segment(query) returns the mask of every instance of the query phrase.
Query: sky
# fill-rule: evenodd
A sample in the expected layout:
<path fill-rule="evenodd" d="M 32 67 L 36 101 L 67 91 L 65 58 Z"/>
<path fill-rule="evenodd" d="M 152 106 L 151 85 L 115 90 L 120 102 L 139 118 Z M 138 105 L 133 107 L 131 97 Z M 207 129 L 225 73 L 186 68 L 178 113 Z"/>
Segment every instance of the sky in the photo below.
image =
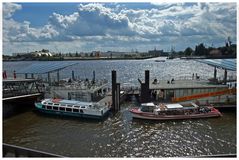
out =
<path fill-rule="evenodd" d="M 232 43 L 236 43 L 236 2 L 202 3 L 135 3 L 73 3 L 10 3 L 3 3 L 3 54 L 10 55 L 13 53 L 37 51 L 44 49 L 48 49 L 52 52 L 63 52 L 61 53 L 74 52 L 109 51 L 122 51 L 129 52 L 133 51 L 146 52 L 155 48 L 160 50 L 169 51 L 173 48 L 177 51 L 184 50 L 188 47 L 195 49 L 195 46 L 203 42 L 207 48 L 210 46 L 217 47 L 224 46 L 228 37 L 230 37 Z"/>

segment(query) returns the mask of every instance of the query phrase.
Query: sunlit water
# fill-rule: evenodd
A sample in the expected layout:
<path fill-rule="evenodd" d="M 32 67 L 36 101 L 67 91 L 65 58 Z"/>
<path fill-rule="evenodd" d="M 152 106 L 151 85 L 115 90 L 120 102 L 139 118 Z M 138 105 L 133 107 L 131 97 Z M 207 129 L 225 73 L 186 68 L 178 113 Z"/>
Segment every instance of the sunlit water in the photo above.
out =
<path fill-rule="evenodd" d="M 177 79 L 188 77 L 186 78 L 191 78 L 193 73 L 199 76 L 204 79 L 208 78 L 212 78 L 214 73 L 214 68 L 206 64 L 204 64 L 191 60 L 185 60 L 175 59 L 173 60 L 166 60 L 166 62 L 156 62 L 153 60 L 117 60 L 107 61 L 103 60 L 95 61 L 89 60 L 91 61 L 73 61 L 78 63 L 77 64 L 66 68 L 60 71 L 60 78 L 67 78 L 71 77 L 72 70 L 75 72 L 75 77 L 82 79 L 86 78 L 91 79 L 93 78 L 93 70 L 96 74 L 96 79 L 106 79 L 111 81 L 111 71 L 116 69 L 117 73 L 117 80 L 121 83 L 131 83 L 139 86 L 138 78 L 144 80 L 144 70 L 150 70 L 150 76 L 153 81 L 154 77 L 158 79 L 171 80 L 172 78 Z M 3 62 L 3 69 L 7 70 L 8 76 L 13 77 L 13 72 L 14 70 L 18 71 L 19 69 L 27 67 L 34 63 L 51 63 L 53 62 L 31 61 L 26 61 L 22 62 Z M 223 78 L 224 70 L 217 70 L 217 76 Z M 228 77 L 235 76 L 236 72 L 228 71 Z M 52 73 L 51 75 L 56 81 L 56 73 Z M 47 78 L 47 74 L 43 74 L 43 78 Z M 17 75 L 18 77 L 20 76 L 24 77 L 24 75 Z M 61 61 L 58 62 L 61 63 Z"/>
<path fill-rule="evenodd" d="M 122 104 L 121 111 L 114 116 L 111 115 L 103 121 L 96 121 L 44 115 L 37 112 L 33 109 L 10 118 L 3 121 L 3 142 L 57 154 L 70 157 L 177 157 L 206 155 L 236 153 L 236 115 L 235 111 L 227 112 L 222 112 L 224 117 L 192 120 L 168 121 L 161 122 L 153 121 L 145 121 L 132 119 L 129 109 L 135 106 L 135 99 L 132 97 L 132 101 Z M 130 83 L 137 84 L 137 78 L 144 79 L 144 69 L 150 69 L 151 78 L 168 79 L 173 77 L 190 76 L 196 72 L 202 76 L 209 77 L 213 76 L 213 68 L 209 66 L 193 61 L 172 60 L 161 63 L 148 60 L 141 61 L 81 61 L 76 65 L 63 70 L 61 74 L 63 79 L 71 75 L 71 70 L 75 70 L 75 74 L 83 78 L 91 78 L 94 69 L 98 79 L 104 78 L 110 80 L 111 76 L 111 69 L 117 70 L 118 80 L 122 83 Z M 33 63 L 44 63 L 42 62 L 4 62 L 3 67 L 9 72 L 16 70 L 21 67 L 25 67 Z M 223 71 L 219 71 L 219 75 L 223 75 Z M 235 73 L 229 71 L 229 75 Z"/>

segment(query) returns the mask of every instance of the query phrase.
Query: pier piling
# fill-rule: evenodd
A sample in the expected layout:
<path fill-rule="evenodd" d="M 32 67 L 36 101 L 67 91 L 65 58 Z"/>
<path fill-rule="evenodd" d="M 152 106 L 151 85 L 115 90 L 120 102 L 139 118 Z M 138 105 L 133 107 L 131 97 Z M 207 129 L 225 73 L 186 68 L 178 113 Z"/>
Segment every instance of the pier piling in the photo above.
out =
<path fill-rule="evenodd" d="M 139 79 L 139 82 L 141 82 L 141 90 L 140 99 L 141 103 L 151 102 L 150 101 L 150 91 L 149 87 L 150 79 L 150 75 L 149 70 L 146 70 L 145 73 L 145 83 L 142 83 Z"/>
<path fill-rule="evenodd" d="M 117 79 L 116 79 L 117 77 L 116 72 L 114 69 L 112 72 L 112 108 L 114 112 L 116 112 L 120 110 L 120 83 L 117 83 Z"/>
<path fill-rule="evenodd" d="M 75 77 L 73 69 L 72 72 L 72 80 L 75 80 Z"/>
<path fill-rule="evenodd" d="M 228 83 L 227 82 L 227 70 L 225 68 L 224 75 L 224 84 Z"/>

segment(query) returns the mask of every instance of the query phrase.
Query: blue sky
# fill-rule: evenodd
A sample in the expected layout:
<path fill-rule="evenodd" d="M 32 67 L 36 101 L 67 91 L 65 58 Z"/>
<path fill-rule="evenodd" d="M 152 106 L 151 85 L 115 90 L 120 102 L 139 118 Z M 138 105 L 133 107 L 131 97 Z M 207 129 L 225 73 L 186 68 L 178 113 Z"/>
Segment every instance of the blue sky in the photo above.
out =
<path fill-rule="evenodd" d="M 54 52 L 72 52 L 91 51 L 95 50 L 106 51 L 110 50 L 117 51 L 131 51 L 132 49 L 140 51 L 147 51 L 155 48 L 169 51 L 172 46 L 177 50 L 183 50 L 188 46 L 194 49 L 196 44 L 203 43 L 207 46 L 222 46 L 229 35 L 234 44 L 236 41 L 236 3 L 3 3 L 3 54 L 9 54 L 19 52 L 26 52 L 40 50 L 44 48 Z"/>

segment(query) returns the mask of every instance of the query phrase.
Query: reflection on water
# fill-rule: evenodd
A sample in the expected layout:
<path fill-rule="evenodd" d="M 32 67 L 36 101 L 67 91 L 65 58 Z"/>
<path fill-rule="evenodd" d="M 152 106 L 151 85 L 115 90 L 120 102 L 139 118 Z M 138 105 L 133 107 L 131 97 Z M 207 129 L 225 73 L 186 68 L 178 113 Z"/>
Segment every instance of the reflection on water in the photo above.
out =
<path fill-rule="evenodd" d="M 73 61 L 78 63 L 78 64 L 68 67 L 60 71 L 60 78 L 67 78 L 71 77 L 72 69 L 75 73 L 75 77 L 82 79 L 86 78 L 91 79 L 93 78 L 93 71 L 95 70 L 96 75 L 96 79 L 106 79 L 111 81 L 111 71 L 116 69 L 117 73 L 117 80 L 121 83 L 131 83 L 139 85 L 137 78 L 144 79 L 144 70 L 150 70 L 150 75 L 152 80 L 156 78 L 158 79 L 171 80 L 172 78 L 177 79 L 186 77 L 191 78 L 193 73 L 195 73 L 202 78 L 213 78 L 214 68 L 206 64 L 204 64 L 191 60 L 166 60 L 166 62 L 162 63 L 155 62 L 154 60 L 132 60 L 122 61 L 118 60 L 108 61 L 103 60 L 95 61 L 89 60 L 91 61 Z M 33 61 L 23 62 L 3 62 L 3 69 L 7 70 L 8 76 L 13 76 L 13 71 L 15 70 L 17 71 L 22 68 L 29 66 L 34 63 L 52 63 L 50 62 L 39 62 Z M 224 70 L 217 70 L 217 76 L 223 78 Z M 56 80 L 57 74 L 51 72 L 52 80 Z M 229 77 L 236 74 L 236 72 L 228 71 L 228 75 Z M 47 73 L 41 76 L 47 79 Z M 22 75 L 23 78 L 26 75 Z M 58 62 L 61 63 L 61 61 Z"/>
<path fill-rule="evenodd" d="M 135 97 L 131 97 L 132 103 L 126 103 L 121 106 L 122 110 L 114 116 L 110 116 L 104 121 L 93 121 L 56 117 L 39 114 L 33 111 L 29 111 L 10 118 L 3 121 L 3 142 L 7 143 L 36 149 L 65 156 L 75 157 L 152 157 L 193 156 L 230 153 L 236 153 L 236 112 L 225 112 L 223 117 L 219 118 L 173 121 L 157 122 L 137 120 L 133 119 L 128 109 L 135 105 Z M 104 79 L 111 80 L 111 70 L 117 70 L 117 80 L 121 83 L 130 83 L 139 85 L 137 78 L 144 79 L 144 70 L 150 70 L 151 79 L 155 78 L 169 80 L 172 78 L 191 77 L 193 73 L 197 73 L 199 76 L 209 78 L 213 76 L 214 68 L 207 65 L 195 61 L 175 60 L 168 60 L 163 63 L 158 63 L 153 60 L 130 60 L 128 61 L 79 61 L 78 64 L 65 69 L 60 74 L 61 78 L 71 77 L 71 71 L 75 70 L 75 76 L 81 78 L 91 78 L 94 69 L 96 72 L 96 79 Z M 26 67 L 33 63 L 52 63 L 50 62 L 3 62 L 3 69 L 8 71 L 9 74 L 15 70 Z M 222 77 L 224 70 L 218 70 L 217 74 Z M 236 72 L 228 71 L 228 75 L 236 75 Z M 53 77 L 57 75 L 52 74 Z"/>
<path fill-rule="evenodd" d="M 133 103 L 127 103 L 122 106 L 122 110 L 114 116 L 109 117 L 103 121 L 90 121 L 79 119 L 72 119 L 53 116 L 48 116 L 36 113 L 35 111 L 30 111 L 8 119 L 3 122 L 3 142 L 28 147 L 66 156 L 77 157 L 163 157 L 194 156 L 215 154 L 232 153 L 236 153 L 236 116 L 234 112 L 225 112 L 221 118 L 216 118 L 192 120 L 170 121 L 159 122 L 157 121 L 145 121 L 133 119 L 128 109 L 133 107 Z"/>

